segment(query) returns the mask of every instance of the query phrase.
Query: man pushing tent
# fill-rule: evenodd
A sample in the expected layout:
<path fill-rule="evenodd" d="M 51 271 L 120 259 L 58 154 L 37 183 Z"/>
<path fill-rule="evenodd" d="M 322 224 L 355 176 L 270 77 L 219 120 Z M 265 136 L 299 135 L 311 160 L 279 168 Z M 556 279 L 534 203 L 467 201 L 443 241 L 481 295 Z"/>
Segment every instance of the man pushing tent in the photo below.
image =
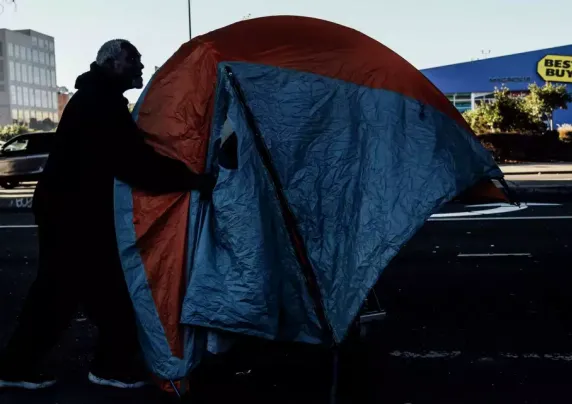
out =
<path fill-rule="evenodd" d="M 163 156 L 144 142 L 144 136 L 131 117 L 123 94 L 126 90 L 143 87 L 141 56 L 135 47 L 125 40 L 113 40 L 103 45 L 89 71 L 77 78 L 77 91 L 66 108 L 56 133 L 56 142 L 35 192 L 34 208 L 39 240 L 39 262 L 38 275 L 25 302 L 15 333 L 0 356 L 0 387 L 38 389 L 51 386 L 55 381 L 38 369 L 38 364 L 57 341 L 81 303 L 99 330 L 99 339 L 89 378 L 92 383 L 122 388 L 142 387 L 146 375 L 136 360 L 138 349 L 134 315 L 118 255 L 114 225 L 113 188 L 114 177 L 152 193 L 187 192 L 193 189 L 209 193 L 214 184 L 212 176 L 193 173 L 180 161 Z"/>

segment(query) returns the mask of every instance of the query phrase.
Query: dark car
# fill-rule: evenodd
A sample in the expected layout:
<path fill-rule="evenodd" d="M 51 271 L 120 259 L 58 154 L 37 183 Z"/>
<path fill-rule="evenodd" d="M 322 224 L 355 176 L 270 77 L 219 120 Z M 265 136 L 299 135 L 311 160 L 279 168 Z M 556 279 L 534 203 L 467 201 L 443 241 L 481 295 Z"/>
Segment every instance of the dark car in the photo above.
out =
<path fill-rule="evenodd" d="M 0 187 L 11 189 L 17 187 L 21 182 L 32 181 L 37 181 L 45 166 L 50 150 L 55 138 L 55 133 L 51 132 L 43 133 L 31 133 L 18 136 L 5 143 L 0 149 Z"/>

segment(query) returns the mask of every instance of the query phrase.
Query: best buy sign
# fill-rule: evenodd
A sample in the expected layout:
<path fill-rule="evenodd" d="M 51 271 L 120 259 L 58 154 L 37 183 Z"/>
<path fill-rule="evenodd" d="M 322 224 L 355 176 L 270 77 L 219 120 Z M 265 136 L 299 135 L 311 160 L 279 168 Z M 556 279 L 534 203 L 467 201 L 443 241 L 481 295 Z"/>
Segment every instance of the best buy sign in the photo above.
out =
<path fill-rule="evenodd" d="M 538 73 L 545 81 L 550 82 L 572 83 L 572 56 L 568 56 L 546 55 L 538 64 Z"/>

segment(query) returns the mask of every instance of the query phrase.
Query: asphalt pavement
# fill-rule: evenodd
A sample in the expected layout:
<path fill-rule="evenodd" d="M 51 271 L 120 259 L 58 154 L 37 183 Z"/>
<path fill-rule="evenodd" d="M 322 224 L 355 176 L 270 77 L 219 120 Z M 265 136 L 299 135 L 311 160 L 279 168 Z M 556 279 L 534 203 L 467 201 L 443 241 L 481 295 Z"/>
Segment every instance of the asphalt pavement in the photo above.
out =
<path fill-rule="evenodd" d="M 572 200 L 551 202 L 549 194 L 542 201 L 516 206 L 494 204 L 473 206 L 451 204 L 435 214 L 405 247 L 382 275 L 375 289 L 381 305 L 388 313 L 387 318 L 375 326 L 360 342 L 344 349 L 341 361 L 340 390 L 341 402 L 370 403 L 547 403 L 567 401 L 572 370 L 572 274 L 570 263 L 572 240 Z M 322 402 L 327 396 L 330 371 L 329 357 L 318 351 L 308 352 L 297 347 L 287 355 L 248 374 L 223 377 L 225 368 L 216 367 L 197 384 L 194 402 Z M 25 403 L 132 403 L 155 404 L 166 400 L 153 388 L 137 391 L 116 391 L 87 385 L 86 376 L 96 330 L 80 311 L 45 365 L 60 377 L 61 383 L 55 388 L 41 393 L 0 392 L 0 404 Z M 4 343 L 14 325 L 25 294 L 35 275 L 37 260 L 36 231 L 31 213 L 21 211 L 0 211 L 0 344 Z"/>

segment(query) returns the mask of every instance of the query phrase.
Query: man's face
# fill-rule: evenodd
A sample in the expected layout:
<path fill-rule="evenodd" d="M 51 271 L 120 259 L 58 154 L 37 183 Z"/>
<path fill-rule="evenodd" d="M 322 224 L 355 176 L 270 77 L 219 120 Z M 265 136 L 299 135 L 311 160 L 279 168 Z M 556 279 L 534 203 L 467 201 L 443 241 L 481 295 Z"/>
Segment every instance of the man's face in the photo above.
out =
<path fill-rule="evenodd" d="M 123 82 L 125 82 L 126 89 L 139 89 L 143 88 L 143 79 L 142 75 L 144 66 L 141 62 L 141 56 L 135 47 L 131 47 L 128 49 L 123 49 L 119 57 L 115 62 L 115 71 L 118 76 L 121 77 Z"/>

